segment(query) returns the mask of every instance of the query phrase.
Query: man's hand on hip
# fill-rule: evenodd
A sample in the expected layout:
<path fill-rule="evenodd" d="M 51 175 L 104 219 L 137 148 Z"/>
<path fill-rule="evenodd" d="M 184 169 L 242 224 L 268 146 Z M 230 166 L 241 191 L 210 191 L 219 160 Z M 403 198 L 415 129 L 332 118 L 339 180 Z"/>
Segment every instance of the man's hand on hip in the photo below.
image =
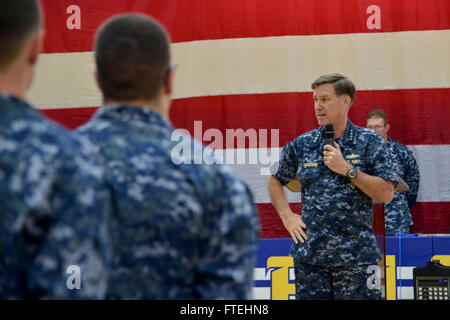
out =
<path fill-rule="evenodd" d="M 300 215 L 299 215 L 292 212 L 288 214 L 287 214 L 282 217 L 282 221 L 284 226 L 291 236 L 296 245 L 297 244 L 299 240 L 302 244 L 303 242 L 308 240 L 308 238 L 305 232 L 306 226 L 302 219 Z"/>

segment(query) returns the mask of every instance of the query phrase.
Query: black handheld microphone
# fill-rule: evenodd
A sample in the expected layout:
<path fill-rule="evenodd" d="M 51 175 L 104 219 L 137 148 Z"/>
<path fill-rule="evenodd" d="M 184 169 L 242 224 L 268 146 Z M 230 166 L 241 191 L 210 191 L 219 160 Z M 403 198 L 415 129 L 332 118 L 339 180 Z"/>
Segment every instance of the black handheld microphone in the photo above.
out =
<path fill-rule="evenodd" d="M 331 124 L 327 124 L 325 127 L 324 131 L 325 141 L 325 145 L 328 144 L 334 147 L 334 126 Z"/>
<path fill-rule="evenodd" d="M 328 144 L 334 147 L 334 128 L 332 124 L 327 124 L 325 127 L 324 132 L 325 142 L 324 146 Z M 334 176 L 333 171 L 330 170 L 330 173 L 333 178 Z"/>

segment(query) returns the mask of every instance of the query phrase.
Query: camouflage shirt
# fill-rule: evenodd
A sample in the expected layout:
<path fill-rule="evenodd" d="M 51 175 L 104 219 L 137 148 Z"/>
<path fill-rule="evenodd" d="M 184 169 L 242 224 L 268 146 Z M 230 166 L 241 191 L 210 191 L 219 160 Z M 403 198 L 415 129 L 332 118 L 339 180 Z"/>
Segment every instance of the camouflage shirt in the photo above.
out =
<path fill-rule="evenodd" d="M 85 139 L 75 137 L 61 127 L 49 121 L 25 102 L 7 95 L 0 95 L 0 295 L 1 299 L 27 299 L 48 298 L 77 299 L 103 298 L 106 290 L 107 266 L 110 253 L 107 224 L 111 201 L 110 194 L 104 181 L 104 164 L 100 162 L 98 150 Z"/>
<path fill-rule="evenodd" d="M 297 176 L 302 186 L 302 218 L 306 226 L 306 233 L 309 239 L 304 243 L 293 244 L 290 253 L 296 260 L 314 265 L 331 267 L 373 264 L 381 259 L 372 228 L 372 199 L 365 194 L 344 176 L 333 172 L 325 166 L 323 159 L 323 149 L 324 145 L 323 128 L 320 127 L 296 138 L 282 149 L 278 166 L 272 173 L 284 186 Z M 397 182 L 397 178 L 391 168 L 391 160 L 381 136 L 370 130 L 355 126 L 349 120 L 344 137 L 334 140 L 339 144 L 344 158 L 356 168 L 370 175 Z"/>
<path fill-rule="evenodd" d="M 390 203 L 385 205 L 385 233 L 388 237 L 394 235 L 399 232 L 409 233 L 409 228 L 413 223 L 410 212 L 410 208 L 415 204 L 419 186 L 420 175 L 417 163 L 411 150 L 402 144 L 388 137 L 387 148 L 393 161 L 393 169 L 399 176 L 403 178 L 410 188 L 410 192 L 395 192 L 394 198 Z"/>
<path fill-rule="evenodd" d="M 82 127 L 78 131 L 100 147 L 107 161 L 108 179 L 112 187 L 115 201 L 115 211 L 113 221 L 114 248 L 113 261 L 107 296 L 112 299 L 248 299 L 251 293 L 259 227 L 259 222 L 252 196 L 247 186 L 234 177 L 229 167 L 215 164 L 192 164 L 190 156 L 204 147 L 187 136 L 180 136 L 189 146 L 189 152 L 176 152 L 177 141 L 171 141 L 174 130 L 170 123 L 157 113 L 144 107 L 117 105 L 108 105 L 99 109 L 91 121 Z"/>

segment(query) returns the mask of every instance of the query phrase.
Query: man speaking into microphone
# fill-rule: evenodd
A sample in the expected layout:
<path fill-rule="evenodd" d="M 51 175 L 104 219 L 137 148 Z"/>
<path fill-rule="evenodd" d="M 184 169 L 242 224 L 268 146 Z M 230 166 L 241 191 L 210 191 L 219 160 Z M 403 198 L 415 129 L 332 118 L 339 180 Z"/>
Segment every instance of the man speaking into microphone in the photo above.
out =
<path fill-rule="evenodd" d="M 348 112 L 355 98 L 355 87 L 351 80 L 343 75 L 337 73 L 322 75 L 312 83 L 315 113 L 319 127 L 296 138 L 282 148 L 279 164 L 272 168 L 272 174 L 268 182 L 268 189 L 272 203 L 279 214 L 286 229 L 294 241 L 289 254 L 294 258 L 296 299 L 380 299 L 380 288 L 368 285 L 369 267 L 377 264 L 381 257 L 372 228 L 372 198 L 388 204 L 393 198 L 397 178 L 392 170 L 391 159 L 381 136 L 365 128 L 355 126 L 348 118 Z M 284 187 L 296 177 L 301 184 L 302 198 L 302 215 L 294 214 L 289 207 Z"/>

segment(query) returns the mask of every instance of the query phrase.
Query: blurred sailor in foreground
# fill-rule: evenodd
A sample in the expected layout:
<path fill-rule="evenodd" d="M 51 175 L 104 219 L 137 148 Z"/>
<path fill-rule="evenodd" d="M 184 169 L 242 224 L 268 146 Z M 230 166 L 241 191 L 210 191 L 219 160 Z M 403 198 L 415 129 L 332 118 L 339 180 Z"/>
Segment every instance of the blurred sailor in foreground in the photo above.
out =
<path fill-rule="evenodd" d="M 98 149 L 86 140 L 71 134 L 61 127 L 47 120 L 26 101 L 26 94 L 32 80 L 43 38 L 39 6 L 37 0 L 1 0 L 0 5 L 0 229 L 0 299 L 38 299 L 42 298 L 81 299 L 103 299 L 106 289 L 107 269 L 110 254 L 107 224 L 111 201 L 104 179 L 104 164 L 100 162 Z"/>
<path fill-rule="evenodd" d="M 100 147 L 107 161 L 108 180 L 113 190 L 115 209 L 113 220 L 113 262 L 107 297 L 113 299 L 245 299 L 251 297 L 259 227 L 258 217 L 251 194 L 246 186 L 233 175 L 229 167 L 215 164 L 192 164 L 192 159 L 183 159 L 173 152 L 174 143 L 171 139 L 174 129 L 167 118 L 173 90 L 174 69 L 170 62 L 170 47 L 168 35 L 162 26 L 152 18 L 138 14 L 126 14 L 111 18 L 99 29 L 95 41 L 95 54 L 98 84 L 103 94 L 105 105 L 100 108 L 89 123 L 77 130 Z M 192 141 L 194 154 L 204 147 L 199 143 Z"/>

